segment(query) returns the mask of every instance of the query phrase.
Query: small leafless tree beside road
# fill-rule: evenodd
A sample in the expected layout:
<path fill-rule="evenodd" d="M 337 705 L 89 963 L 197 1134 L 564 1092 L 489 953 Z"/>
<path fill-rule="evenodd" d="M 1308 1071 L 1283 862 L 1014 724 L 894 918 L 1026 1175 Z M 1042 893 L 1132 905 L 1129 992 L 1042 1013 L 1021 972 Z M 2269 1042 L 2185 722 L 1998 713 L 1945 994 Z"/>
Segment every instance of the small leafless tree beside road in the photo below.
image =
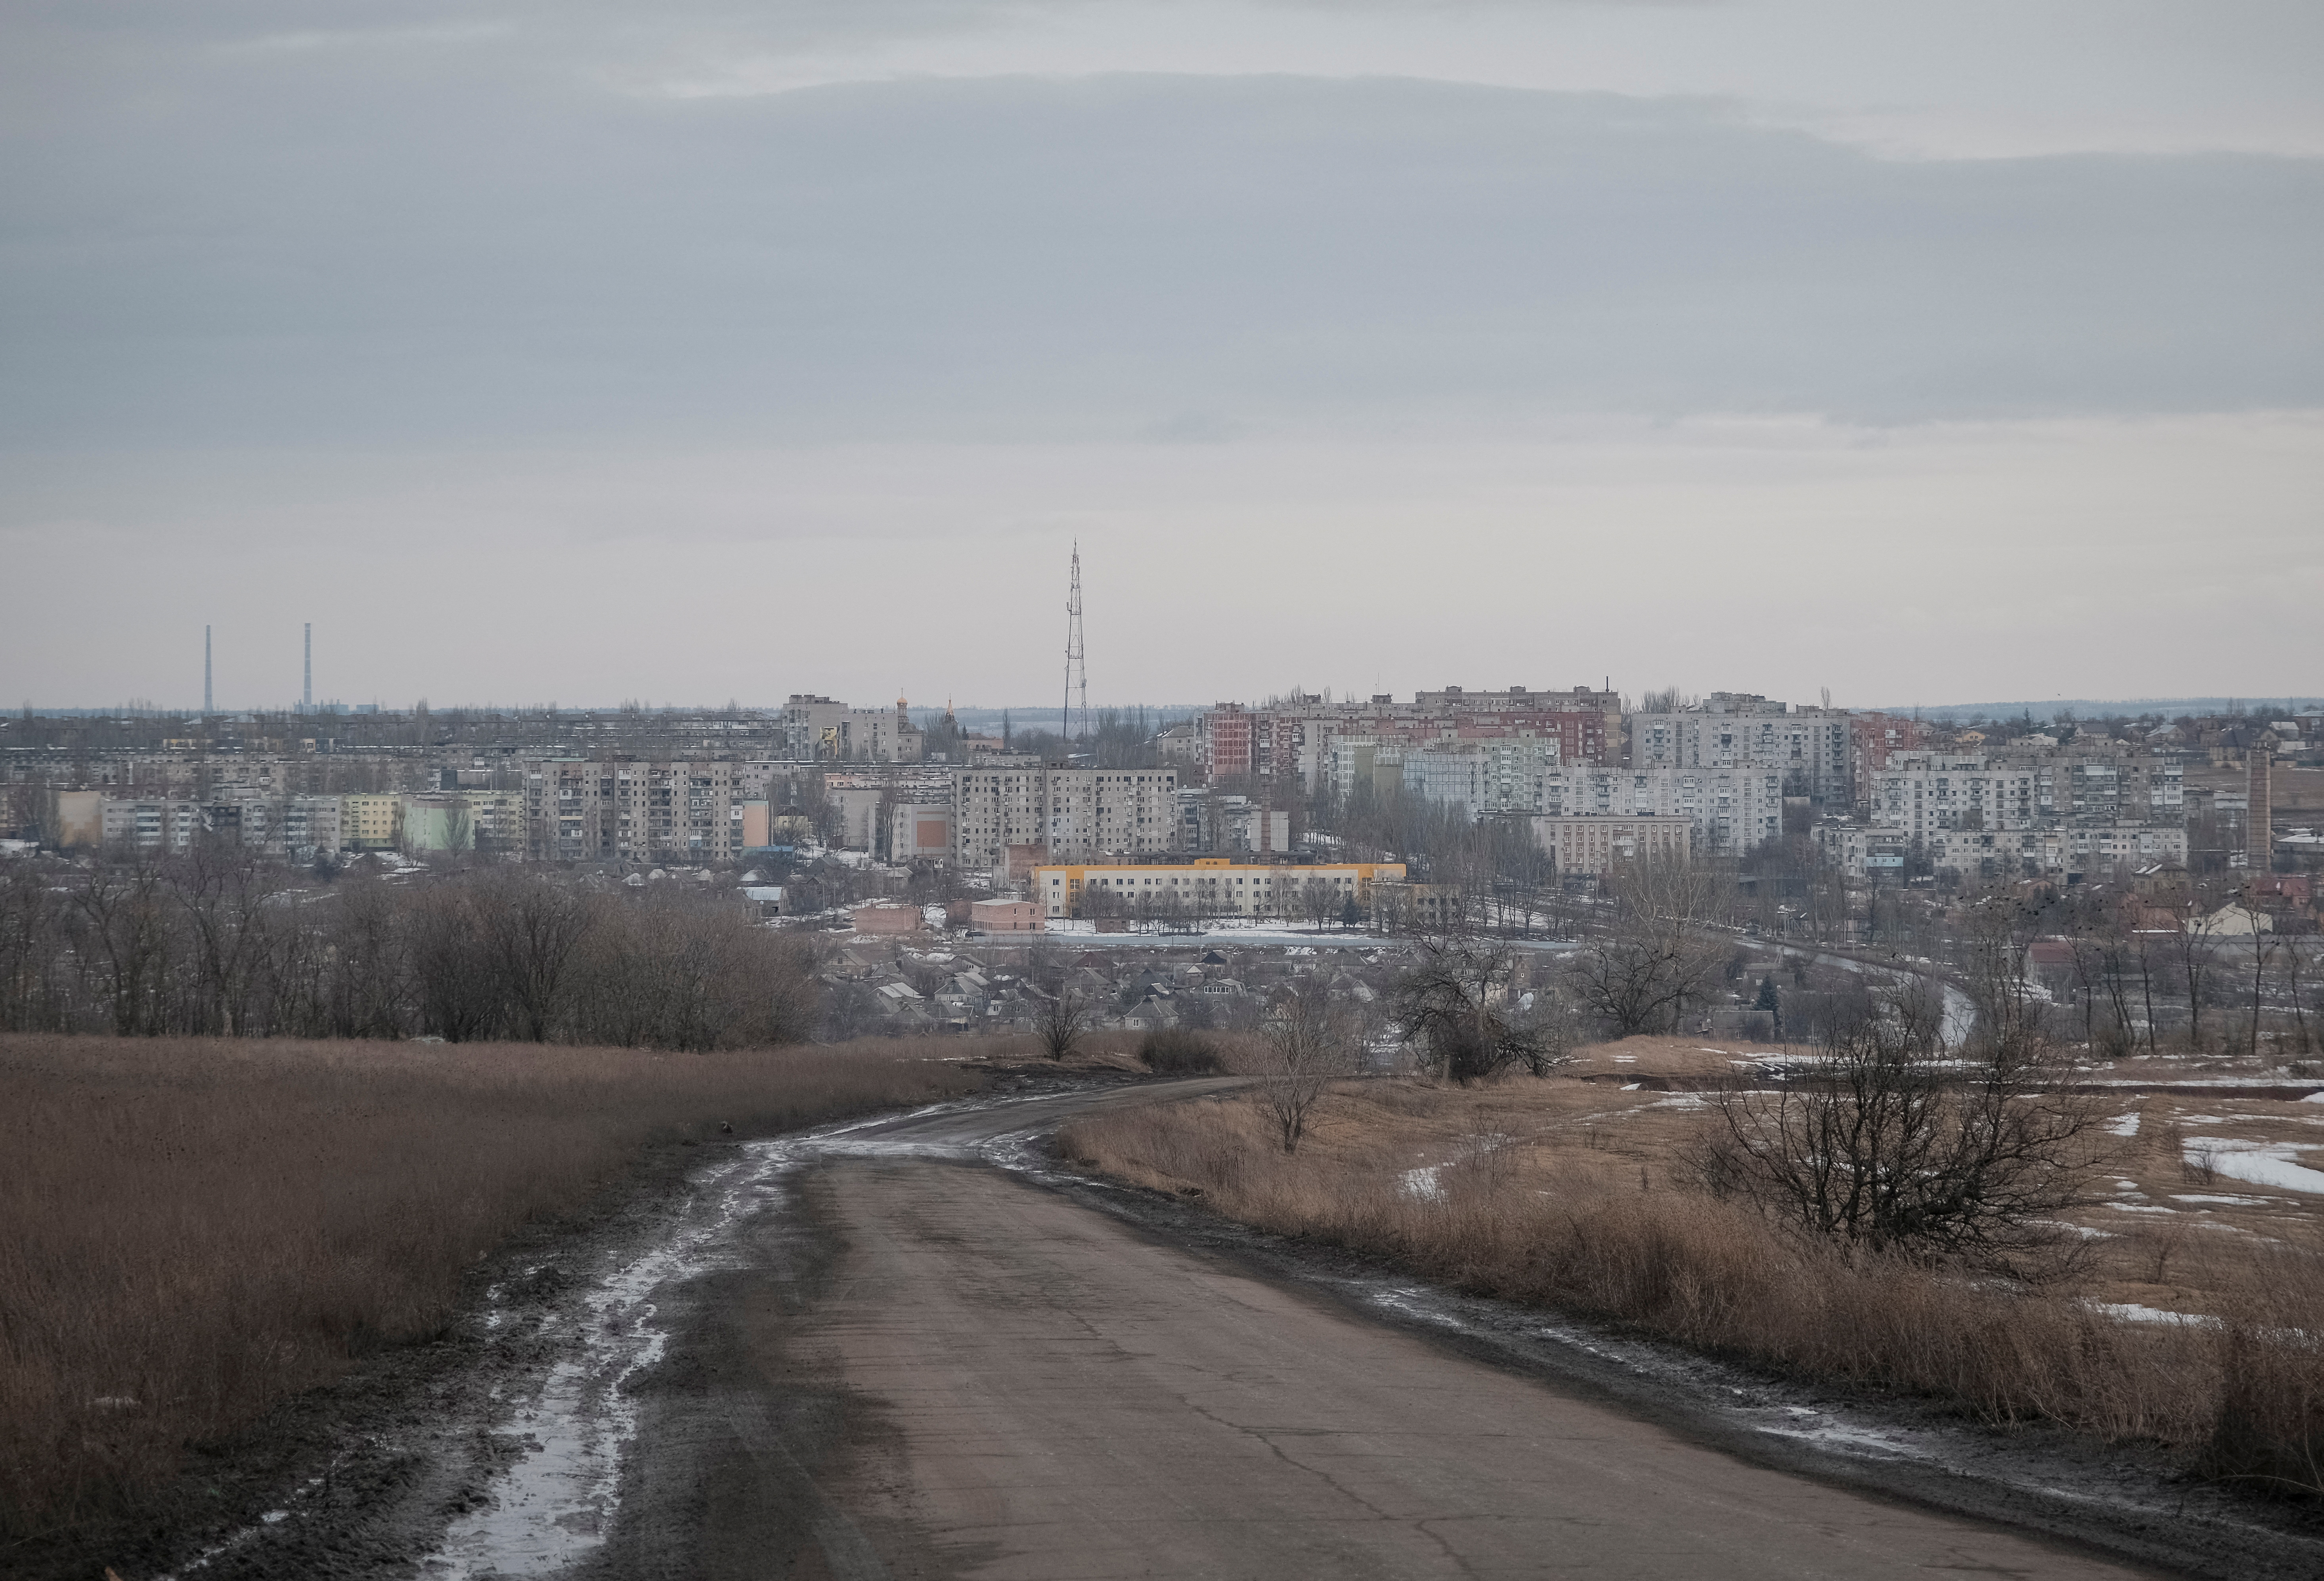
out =
<path fill-rule="evenodd" d="M 1285 1153 L 1295 1153 L 1306 1133 L 1314 1110 L 1331 1082 L 1353 1071 L 1360 1032 L 1355 1017 L 1343 1003 L 1334 998 L 1323 984 L 1310 979 L 1277 1003 L 1261 1023 L 1263 1047 L 1259 1068 L 1261 1101 L 1273 1121 Z"/>

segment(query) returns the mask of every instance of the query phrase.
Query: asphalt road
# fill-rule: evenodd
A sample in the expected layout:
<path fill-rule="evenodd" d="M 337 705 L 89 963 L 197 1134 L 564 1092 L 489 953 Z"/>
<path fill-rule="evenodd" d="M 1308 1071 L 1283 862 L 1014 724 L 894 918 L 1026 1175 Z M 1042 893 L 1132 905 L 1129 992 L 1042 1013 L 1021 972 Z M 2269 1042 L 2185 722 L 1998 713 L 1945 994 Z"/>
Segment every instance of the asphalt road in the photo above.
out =
<path fill-rule="evenodd" d="M 2140 1574 L 2028 1536 L 1757 1466 L 1607 1405 L 1486 1365 L 1202 1253 L 1175 1246 L 973 1158 L 999 1133 L 1040 1121 L 1046 1104 L 923 1118 L 854 1133 L 807 1166 L 800 1196 L 818 1249 L 762 1247 L 787 1273 L 710 1282 L 680 1367 L 698 1386 L 649 1417 L 641 1440 L 650 1462 L 604 1561 L 608 1573 L 648 1573 L 682 1550 L 688 1575 L 1009 1577 L 1575 1576 L 1659 1577 L 2115 1576 Z"/>

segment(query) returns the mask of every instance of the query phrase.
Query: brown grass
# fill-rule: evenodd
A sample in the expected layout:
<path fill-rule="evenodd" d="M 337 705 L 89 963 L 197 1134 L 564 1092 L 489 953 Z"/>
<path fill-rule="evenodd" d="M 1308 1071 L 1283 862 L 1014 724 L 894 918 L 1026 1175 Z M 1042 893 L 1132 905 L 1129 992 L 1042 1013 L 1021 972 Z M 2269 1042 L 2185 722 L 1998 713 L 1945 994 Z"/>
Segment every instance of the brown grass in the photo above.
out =
<path fill-rule="evenodd" d="M 648 1143 L 779 1131 L 839 1115 L 964 1092 L 982 1080 L 950 1061 L 1019 1052 L 1022 1039 L 923 1040 L 706 1055 L 529 1045 L 260 1042 L 0 1036 L 0 1531 L 21 1534 L 124 1508 L 174 1471 L 187 1446 L 247 1424 L 284 1396 L 330 1378 L 371 1350 L 440 1332 L 470 1268 L 521 1226 L 572 1212 L 637 1162 Z"/>
<path fill-rule="evenodd" d="M 1256 1103 L 1246 1095 L 1113 1112 L 1077 1122 L 1059 1138 L 1065 1154 L 1131 1181 L 1177 1192 L 1192 1186 L 1217 1211 L 1259 1227 L 1385 1256 L 1420 1275 L 1464 1291 L 1553 1307 L 1801 1376 L 1836 1379 L 1953 1403 L 1989 1423 L 2049 1421 L 2107 1439 L 2167 1444 L 2200 1467 L 2274 1491 L 2324 1492 L 2324 1242 L 2309 1233 L 2271 1238 L 2258 1258 L 2225 1236 L 2199 1236 L 2177 1255 L 2199 1269 L 2219 1326 L 2129 1323 L 2105 1314 L 2075 1288 L 2019 1289 L 1894 1261 L 1849 1261 L 1737 1206 L 1683 1188 L 1666 1166 L 1674 1141 L 1701 1120 L 1691 1101 L 1554 1079 L 1467 1090 L 1388 1081 L 1350 1084 L 1338 1092 L 1314 1141 L 1286 1159 Z"/>

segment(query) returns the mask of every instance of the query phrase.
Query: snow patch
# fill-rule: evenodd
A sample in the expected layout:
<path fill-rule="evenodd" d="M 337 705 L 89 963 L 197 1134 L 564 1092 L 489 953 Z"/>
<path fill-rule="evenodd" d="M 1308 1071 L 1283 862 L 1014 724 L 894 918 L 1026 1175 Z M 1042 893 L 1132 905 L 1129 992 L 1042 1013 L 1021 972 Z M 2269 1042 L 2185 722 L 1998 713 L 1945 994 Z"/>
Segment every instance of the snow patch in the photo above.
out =
<path fill-rule="evenodd" d="M 2217 1138 L 2185 1152 L 2188 1163 L 2254 1184 L 2304 1193 L 2324 1195 L 2324 1173 L 2295 1162 L 2293 1155 L 2306 1149 L 2306 1144 Z"/>

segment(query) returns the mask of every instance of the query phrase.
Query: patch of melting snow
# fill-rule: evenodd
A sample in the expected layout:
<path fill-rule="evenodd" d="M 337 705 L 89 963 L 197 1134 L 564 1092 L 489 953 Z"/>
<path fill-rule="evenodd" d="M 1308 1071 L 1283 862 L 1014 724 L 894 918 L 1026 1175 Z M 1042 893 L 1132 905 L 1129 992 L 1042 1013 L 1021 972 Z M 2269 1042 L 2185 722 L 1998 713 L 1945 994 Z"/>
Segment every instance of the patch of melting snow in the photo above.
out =
<path fill-rule="evenodd" d="M 2211 1204 L 2232 1206 L 2253 1207 L 2268 1205 L 2270 1199 L 2239 1195 L 2195 1193 L 2197 1194 L 2173 1194 L 2172 1200 L 2183 1203 Z"/>
<path fill-rule="evenodd" d="M 1444 1195 L 1440 1178 L 1442 1165 L 1429 1165 L 1403 1172 L 1400 1177 L 1400 1190 L 1404 1195 L 1424 1200 L 1441 1200 Z"/>
<path fill-rule="evenodd" d="M 2204 1327 L 2218 1327 L 2218 1319 L 2208 1316 L 2153 1308 L 2137 1303 L 2089 1302 L 2090 1309 L 2123 1321 Z"/>
<path fill-rule="evenodd" d="M 2252 1184 L 2310 1194 L 2324 1194 L 2324 1173 L 2294 1162 L 2292 1155 L 2304 1150 L 2304 1144 L 2222 1138 L 2208 1140 L 2200 1146 L 2186 1150 L 2187 1163 Z"/>
<path fill-rule="evenodd" d="M 2135 1111 L 2117 1117 L 2107 1125 L 2107 1130 L 2113 1135 L 2123 1137 L 2135 1137 L 2138 1133 L 2142 1115 Z"/>
<path fill-rule="evenodd" d="M 782 1179 L 808 1157 L 959 1154 L 973 1149 L 857 1134 L 967 1107 L 955 1102 L 922 1107 L 903 1116 L 875 1116 L 796 1136 L 742 1144 L 736 1158 L 697 1172 L 678 1225 L 648 1250 L 623 1262 L 618 1255 L 582 1294 L 579 1307 L 544 1320 L 543 1333 L 571 1342 L 575 1354 L 557 1363 L 503 1430 L 521 1443 L 524 1453 L 492 1481 L 485 1503 L 455 1520 L 421 1572 L 439 1578 L 538 1576 L 565 1568 L 601 1544 L 617 1508 L 622 1459 L 638 1429 L 638 1407 L 626 1390 L 632 1379 L 660 1360 L 669 1338 L 654 1297 L 664 1286 L 723 1265 L 733 1255 L 734 1231 L 779 1189 Z"/>
<path fill-rule="evenodd" d="M 2136 1213 L 2173 1214 L 2179 1210 L 2158 1205 L 2139 1204 L 2114 1201 L 2105 1205 L 2119 1211 Z"/>

